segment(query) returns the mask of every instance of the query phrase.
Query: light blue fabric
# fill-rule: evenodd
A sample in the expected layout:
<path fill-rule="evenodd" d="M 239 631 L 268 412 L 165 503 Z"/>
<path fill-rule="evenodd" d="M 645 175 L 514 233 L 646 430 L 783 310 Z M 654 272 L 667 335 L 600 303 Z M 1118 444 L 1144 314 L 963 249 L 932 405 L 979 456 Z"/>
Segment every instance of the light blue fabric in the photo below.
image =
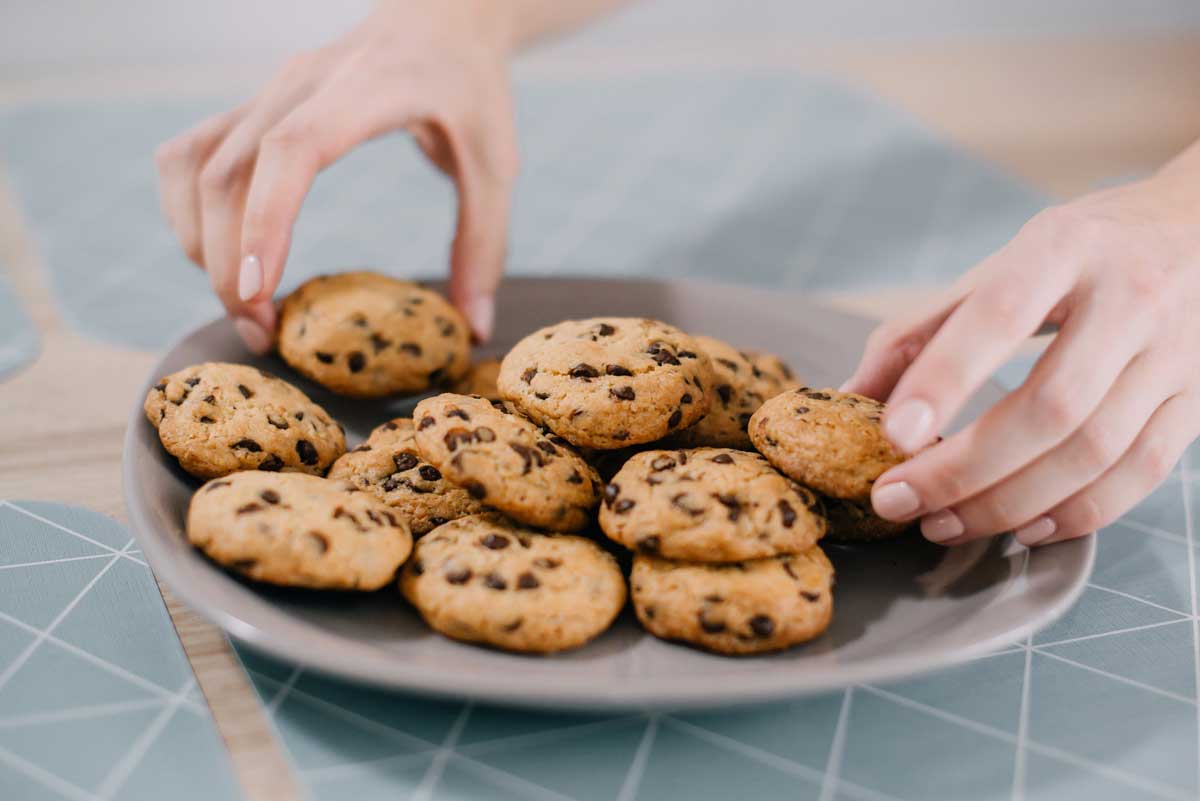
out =
<path fill-rule="evenodd" d="M 221 801 L 241 798 L 228 759 L 160 597 L 154 578 L 121 525 L 92 511 L 56 504 L 0 500 L 0 800 L 19 801 L 74 799 Z"/>
<path fill-rule="evenodd" d="M 514 203 L 509 262 L 513 273 L 696 276 L 791 288 L 823 289 L 938 283 L 956 275 L 1003 243 L 1047 200 L 976 159 L 947 147 L 894 109 L 835 82 L 788 72 L 726 72 L 564 81 L 518 86 L 517 100 L 523 168 Z M 0 114 L 0 153 L 51 274 L 50 283 L 66 319 L 90 336 L 152 350 L 219 311 L 202 273 L 187 263 L 160 214 L 151 155 L 155 145 L 225 106 L 227 102 L 113 103 L 32 107 Z M 391 136 L 362 146 L 319 178 L 301 213 L 284 290 L 317 272 L 369 264 L 407 275 L 444 274 L 454 212 L 451 185 L 424 162 L 406 136 Z"/>
<path fill-rule="evenodd" d="M 36 356 L 39 346 L 39 339 L 36 328 L 26 313 L 19 299 L 3 275 L 3 265 L 0 265 L 0 381 L 12 375 Z"/>

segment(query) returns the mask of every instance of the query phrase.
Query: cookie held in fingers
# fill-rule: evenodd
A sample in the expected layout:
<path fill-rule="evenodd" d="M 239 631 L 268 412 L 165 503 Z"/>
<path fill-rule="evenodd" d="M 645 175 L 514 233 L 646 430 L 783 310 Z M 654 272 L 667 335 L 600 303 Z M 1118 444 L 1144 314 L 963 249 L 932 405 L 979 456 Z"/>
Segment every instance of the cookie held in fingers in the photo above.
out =
<path fill-rule="evenodd" d="M 398 418 L 377 427 L 364 443 L 341 456 L 332 466 L 327 477 L 331 479 L 341 479 L 372 493 L 406 518 L 414 536 L 419 536 L 453 519 L 485 511 L 483 504 L 471 497 L 467 491 L 445 479 L 438 469 L 421 458 L 415 442 L 415 426 L 410 418 Z"/>
<path fill-rule="evenodd" d="M 148 392 L 143 406 L 147 419 L 157 430 L 162 445 L 188 473 L 205 480 L 244 470 L 299 472 L 321 475 L 346 448 L 343 429 L 317 404 L 288 382 L 250 366 L 216 362 L 197 364 L 166 376 Z"/>
<path fill-rule="evenodd" d="M 486 644 L 518 652 L 547 653 L 578 647 L 606 630 L 625 604 L 626 585 L 613 557 L 588 539 L 579 536 L 539 533 L 492 513 L 461 518 L 437 528 L 418 542 L 413 557 L 401 574 L 400 585 L 404 596 L 414 605 L 431 628 L 453 639 Z"/>
<path fill-rule="evenodd" d="M 411 551 L 412 539 L 405 519 L 373 496 L 345 483 L 294 473 L 240 472 L 209 481 L 194 494 L 187 514 L 187 539 L 211 559 L 255 581 L 281 585 L 319 589 L 376 590 L 389 582 Z"/>
<path fill-rule="evenodd" d="M 606 487 L 599 518 L 604 534 L 630 549 L 673 559 L 707 562 L 728 562 L 808 551 L 827 530 L 819 499 L 814 492 L 779 474 L 760 454 L 732 449 L 650 450 L 633 456 Z"/>
<path fill-rule="evenodd" d="M 833 540 L 844 541 L 872 541 L 896 538 L 915 527 L 917 521 L 894 522 L 880 517 L 874 513 L 869 500 L 861 502 L 825 497 L 823 501 L 829 523 L 827 537 Z"/>
<path fill-rule="evenodd" d="M 630 583 L 632 600 L 639 621 L 650 633 L 662 639 L 680 641 L 720 654 L 750 654 L 777 651 L 814 639 L 826 630 L 832 618 L 833 566 L 818 546 L 803 553 L 727 564 L 681 562 L 640 554 L 635 557 Z"/>
<path fill-rule="evenodd" d="M 907 458 L 885 438 L 880 422 L 885 408 L 882 403 L 860 395 L 833 390 L 803 387 L 768 400 L 752 417 L 748 431 L 753 444 L 777 469 L 794 479 L 830 497 L 863 502 L 868 501 L 875 479 Z"/>
<path fill-rule="evenodd" d="M 593 468 L 562 439 L 547 433 L 500 402 L 493 403 L 478 397 L 444 394 L 421 401 L 414 410 L 415 440 L 421 456 L 453 483 L 465 489 L 472 498 L 504 513 L 520 522 L 554 531 L 577 531 L 585 526 L 600 497 L 601 483 Z"/>
<path fill-rule="evenodd" d="M 706 336 L 695 336 L 697 343 L 711 358 L 713 370 L 712 409 L 695 424 L 672 437 L 673 443 L 683 447 L 723 447 L 749 450 L 753 448 L 747 429 L 751 416 L 767 399 L 799 386 L 790 369 L 780 358 L 772 354 L 738 350 L 728 343 Z"/>
<path fill-rule="evenodd" d="M 686 428 L 709 412 L 712 372 L 710 361 L 693 338 L 666 323 L 642 318 L 594 318 L 567 321 L 535 331 L 519 342 L 503 359 L 498 382 L 501 394 L 525 415 L 577 446 L 596 449 L 614 449 L 653 441 Z"/>
<path fill-rule="evenodd" d="M 442 296 L 417 284 L 366 271 L 359 271 L 319 277 L 305 282 L 283 301 L 280 312 L 278 350 L 283 359 L 297 371 L 339 394 L 365 398 L 399 394 L 415 394 L 462 377 L 469 365 L 469 329 L 460 314 Z"/>

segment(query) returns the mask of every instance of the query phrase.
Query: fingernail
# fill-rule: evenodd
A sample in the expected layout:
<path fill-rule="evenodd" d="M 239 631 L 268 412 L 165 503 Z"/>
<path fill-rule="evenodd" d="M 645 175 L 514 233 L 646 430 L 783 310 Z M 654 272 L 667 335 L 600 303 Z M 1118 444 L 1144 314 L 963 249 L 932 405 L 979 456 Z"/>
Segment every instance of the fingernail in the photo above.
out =
<path fill-rule="evenodd" d="M 250 350 L 260 355 L 268 352 L 271 347 L 271 339 L 268 333 L 254 320 L 244 317 L 238 317 L 233 320 L 233 324 L 238 334 Z"/>
<path fill-rule="evenodd" d="M 239 273 L 238 292 L 239 298 L 243 301 L 249 301 L 256 297 L 263 287 L 263 271 L 260 261 L 257 256 L 252 254 L 246 256 L 242 261 Z"/>
<path fill-rule="evenodd" d="M 897 406 L 888 410 L 884 423 L 886 436 L 898 448 L 907 453 L 915 452 L 927 443 L 933 436 L 934 413 L 931 405 L 922 400 L 914 399 L 902 402 Z"/>
<path fill-rule="evenodd" d="M 493 331 L 495 310 L 494 298 L 489 295 L 474 295 L 467 300 L 465 309 L 473 332 L 478 340 L 482 342 L 487 341 L 491 336 Z"/>
<path fill-rule="evenodd" d="M 964 525 L 956 514 L 950 510 L 943 510 L 923 518 L 921 522 L 921 532 L 926 539 L 935 543 L 942 543 L 962 535 L 965 531 Z"/>
<path fill-rule="evenodd" d="M 901 520 L 914 514 L 920 508 L 920 501 L 914 489 L 906 482 L 901 481 L 876 488 L 872 495 L 872 504 L 876 514 L 886 519 L 893 520 Z"/>
<path fill-rule="evenodd" d="M 1054 520 L 1049 517 L 1043 516 L 1020 528 L 1015 533 L 1016 539 L 1024 546 L 1031 547 L 1046 540 L 1056 532 L 1057 526 Z"/>

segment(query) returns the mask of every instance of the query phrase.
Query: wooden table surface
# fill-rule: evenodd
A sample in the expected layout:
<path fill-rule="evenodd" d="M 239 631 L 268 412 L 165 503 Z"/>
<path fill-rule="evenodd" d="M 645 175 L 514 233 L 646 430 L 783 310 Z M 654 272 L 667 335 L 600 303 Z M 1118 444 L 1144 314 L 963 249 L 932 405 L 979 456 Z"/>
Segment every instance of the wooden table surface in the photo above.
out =
<path fill-rule="evenodd" d="M 526 58 L 517 71 L 532 76 L 591 70 L 599 59 L 615 59 L 626 69 L 650 69 L 670 63 L 774 64 L 824 70 L 867 85 L 963 147 L 1003 165 L 1040 188 L 1062 196 L 1077 194 L 1116 176 L 1145 174 L 1200 134 L 1200 38 L 1121 41 L 1048 41 L 850 45 L 800 51 L 788 41 L 729 42 L 662 42 L 651 57 L 643 53 L 546 53 Z M 35 362 L 0 386 L 0 497 L 57 501 L 85 506 L 125 521 L 119 468 L 125 420 L 137 389 L 158 356 L 83 339 L 63 323 L 49 294 L 41 261 L 16 202 L 0 174 L 0 258 L 40 333 L 42 350 Z M 247 680 L 220 631 L 174 601 L 166 587 L 164 597 L 249 800 L 299 798 L 296 787 Z M 83 97 L 172 95 L 245 89 L 265 71 L 241 66 L 236 70 L 157 70 L 153 74 L 99 73 L 20 81 L 0 78 L 0 105 Z M 903 307 L 928 292 L 927 287 L 828 299 L 831 304 L 872 315 Z"/>

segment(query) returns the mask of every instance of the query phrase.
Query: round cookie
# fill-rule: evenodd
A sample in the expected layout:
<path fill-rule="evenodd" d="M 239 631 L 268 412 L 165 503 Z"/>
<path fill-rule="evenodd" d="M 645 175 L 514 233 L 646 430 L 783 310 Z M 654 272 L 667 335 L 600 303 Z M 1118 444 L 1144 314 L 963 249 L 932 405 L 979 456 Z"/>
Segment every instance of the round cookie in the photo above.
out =
<path fill-rule="evenodd" d="M 473 363 L 467 373 L 449 389 L 456 394 L 469 395 L 477 395 L 489 400 L 502 400 L 497 385 L 497 380 L 501 363 L 499 359 L 485 359 Z"/>
<path fill-rule="evenodd" d="M 521 522 L 554 531 L 576 531 L 585 526 L 600 497 L 601 484 L 595 471 L 562 439 L 547 434 L 531 422 L 510 411 L 502 402 L 493 403 L 478 397 L 444 394 L 420 401 L 414 412 L 416 443 L 422 457 L 473 497 Z"/>
<path fill-rule="evenodd" d="M 865 501 L 869 498 L 874 481 L 884 472 L 906 459 L 885 437 L 880 424 L 885 405 L 860 395 L 827 389 L 819 390 L 802 387 L 768 400 L 752 417 L 748 433 L 754 445 L 779 471 L 828 496 L 849 500 Z"/>
<path fill-rule="evenodd" d="M 631 576 L 631 595 L 638 619 L 651 634 L 664 639 L 681 641 L 722 654 L 752 654 L 779 650 L 813 639 L 826 630 L 832 617 L 833 566 L 818 546 L 803 553 L 743 562 L 720 564 L 678 562 L 640 554 L 635 558 Z"/>
<path fill-rule="evenodd" d="M 341 479 L 374 494 L 406 518 L 414 536 L 419 536 L 451 520 L 484 511 L 484 506 L 469 495 L 467 491 L 445 480 L 439 470 L 421 459 L 415 440 L 415 426 L 410 418 L 398 418 L 377 427 L 363 444 L 341 456 L 332 466 L 328 475 L 329 479 Z"/>
<path fill-rule="evenodd" d="M 778 473 L 760 454 L 730 449 L 701 448 L 675 451 L 651 450 L 633 456 L 606 487 L 598 522 L 607 536 L 628 548 L 673 559 L 707 562 L 725 562 L 763 558 L 784 553 L 800 553 L 812 548 L 827 530 L 817 494 Z"/>
<path fill-rule="evenodd" d="M 240 472 L 207 482 L 191 499 L 187 521 L 188 540 L 215 561 L 257 581 L 308 588 L 374 590 L 388 583 L 412 550 L 412 539 L 406 521 L 371 494 L 347 484 L 307 475 Z"/>
<path fill-rule="evenodd" d="M 871 541 L 895 538 L 906 532 L 915 525 L 915 521 L 895 522 L 884 519 L 875 514 L 868 501 L 860 502 L 827 497 L 823 499 L 829 524 L 827 535 L 830 540 L 847 541 Z"/>
<path fill-rule="evenodd" d="M 413 558 L 400 576 L 401 591 L 433 629 L 453 639 L 485 643 L 512 651 L 547 653 L 578 647 L 605 631 L 625 604 L 625 581 L 613 557 L 585 537 L 534 532 L 493 513 L 460 518 L 436 529 L 418 542 Z"/>
<path fill-rule="evenodd" d="M 293 471 L 321 475 L 346 448 L 343 429 L 318 405 L 288 382 L 249 366 L 210 361 L 189 367 L 165 377 L 147 393 L 143 408 L 149 422 L 156 427 L 163 446 L 187 472 L 204 480 L 242 470 Z"/>
<path fill-rule="evenodd" d="M 637 318 L 594 318 L 567 321 L 538 330 L 520 341 L 503 359 L 498 382 L 500 393 L 525 415 L 577 446 L 598 449 L 614 449 L 653 441 L 689 426 L 709 412 L 712 370 L 710 361 L 692 337 L 662 322 Z"/>
<path fill-rule="evenodd" d="M 283 359 L 296 370 L 335 392 L 356 397 L 377 397 L 399 393 L 416 394 L 442 383 L 456 380 L 468 370 L 469 330 L 461 315 L 440 295 L 416 284 L 365 271 L 317 277 L 304 283 L 283 301 L 280 313 L 278 349 Z"/>
<path fill-rule="evenodd" d="M 674 436 L 673 441 L 683 447 L 723 447 L 749 450 L 753 448 L 747 429 L 751 416 L 767 399 L 799 386 L 791 371 L 782 360 L 772 354 L 740 351 L 727 343 L 708 336 L 695 336 L 696 341 L 712 361 L 714 376 L 712 409 L 699 422 Z"/>

